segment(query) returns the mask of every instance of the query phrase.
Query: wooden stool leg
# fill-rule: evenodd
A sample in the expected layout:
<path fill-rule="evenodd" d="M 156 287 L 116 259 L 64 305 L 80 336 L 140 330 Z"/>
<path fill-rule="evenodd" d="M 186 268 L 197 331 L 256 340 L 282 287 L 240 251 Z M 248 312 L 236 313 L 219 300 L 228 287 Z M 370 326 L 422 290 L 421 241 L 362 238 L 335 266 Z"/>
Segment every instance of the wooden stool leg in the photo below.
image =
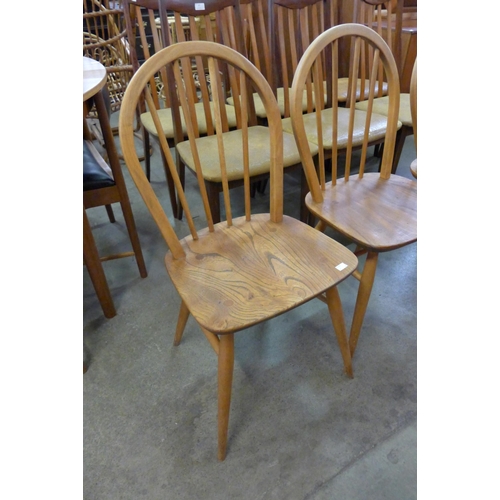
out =
<path fill-rule="evenodd" d="M 228 430 L 232 385 L 234 362 L 234 334 L 230 334 L 220 336 L 218 363 L 218 460 L 225 460 L 226 453 Z"/>
<path fill-rule="evenodd" d="M 349 341 L 351 357 L 353 356 L 355 351 L 361 329 L 374 282 L 378 258 L 378 253 L 372 252 L 368 252 L 361 277 L 351 327 Z"/>

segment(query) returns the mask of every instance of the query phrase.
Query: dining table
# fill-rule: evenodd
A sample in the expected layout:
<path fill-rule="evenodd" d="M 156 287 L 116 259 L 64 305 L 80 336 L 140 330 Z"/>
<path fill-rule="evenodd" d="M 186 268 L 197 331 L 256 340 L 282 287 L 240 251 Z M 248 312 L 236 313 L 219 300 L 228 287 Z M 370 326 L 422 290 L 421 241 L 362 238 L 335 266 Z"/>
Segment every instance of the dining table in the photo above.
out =
<path fill-rule="evenodd" d="M 92 99 L 95 105 L 103 135 L 107 143 L 107 154 L 114 160 L 118 161 L 112 138 L 112 133 L 106 108 L 104 93 L 106 91 L 107 75 L 106 69 L 99 61 L 83 56 L 83 120 L 84 138 L 90 135 L 87 125 L 86 118 L 90 106 L 88 101 Z M 110 318 L 116 316 L 116 310 L 107 281 L 86 212 L 85 206 L 83 206 L 83 258 L 105 317 Z"/>

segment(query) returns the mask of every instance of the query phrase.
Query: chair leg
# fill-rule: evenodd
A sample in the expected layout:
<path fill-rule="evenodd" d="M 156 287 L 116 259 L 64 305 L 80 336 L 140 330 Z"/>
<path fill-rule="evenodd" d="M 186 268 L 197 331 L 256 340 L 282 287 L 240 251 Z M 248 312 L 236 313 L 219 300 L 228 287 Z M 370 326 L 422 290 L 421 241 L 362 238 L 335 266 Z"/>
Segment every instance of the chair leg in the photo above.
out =
<path fill-rule="evenodd" d="M 181 159 L 180 159 L 178 154 L 176 154 L 176 162 L 180 183 L 183 190 L 185 187 L 185 165 L 183 164 Z M 182 220 L 183 214 L 183 209 L 182 205 L 179 200 L 179 202 L 177 202 L 177 210 L 174 214 L 175 216 L 178 220 Z"/>
<path fill-rule="evenodd" d="M 115 223 L 116 221 L 112 207 L 110 204 L 105 205 L 105 207 L 109 220 L 111 223 Z"/>
<path fill-rule="evenodd" d="M 143 278 L 147 277 L 147 271 L 136 227 L 134 218 L 128 197 L 123 199 L 124 195 L 121 193 L 122 200 L 120 202 L 124 218 L 129 236 L 141 277 Z"/>
<path fill-rule="evenodd" d="M 353 356 L 355 351 L 361 329 L 374 282 L 378 258 L 378 253 L 374 252 L 368 252 L 361 277 L 351 327 L 349 339 L 349 343 L 351 356 Z"/>
<path fill-rule="evenodd" d="M 174 216 L 178 213 L 177 195 L 176 193 L 174 181 L 167 162 L 162 150 L 161 154 L 162 162 L 164 169 L 168 187 L 171 204 L 172 212 Z"/>
<path fill-rule="evenodd" d="M 412 133 L 412 128 L 403 125 L 399 131 L 397 132 L 395 148 L 393 161 L 391 173 L 395 174 L 398 166 L 404 145 L 406 137 Z"/>
<path fill-rule="evenodd" d="M 212 220 L 214 224 L 219 223 L 221 219 L 220 208 L 220 191 L 219 184 L 211 182 L 206 182 L 207 192 L 209 204 L 212 216 Z"/>
<path fill-rule="evenodd" d="M 83 212 L 83 252 L 84 262 L 86 266 L 103 311 L 106 318 L 111 318 L 116 316 L 116 311 L 99 255 L 95 243 L 87 216 L 84 207 Z"/>
<path fill-rule="evenodd" d="M 178 346 L 180 344 L 185 327 L 190 313 L 183 300 L 181 303 L 176 330 L 174 340 L 174 346 Z"/>
<path fill-rule="evenodd" d="M 218 362 L 218 459 L 222 461 L 226 455 L 228 429 L 230 408 L 232 384 L 234 364 L 234 334 L 220 335 Z"/>
<path fill-rule="evenodd" d="M 344 317 L 343 310 L 337 287 L 335 286 L 326 291 L 326 295 L 327 303 L 332 322 L 342 356 L 345 370 L 349 377 L 353 378 L 352 360 L 348 342 Z"/>

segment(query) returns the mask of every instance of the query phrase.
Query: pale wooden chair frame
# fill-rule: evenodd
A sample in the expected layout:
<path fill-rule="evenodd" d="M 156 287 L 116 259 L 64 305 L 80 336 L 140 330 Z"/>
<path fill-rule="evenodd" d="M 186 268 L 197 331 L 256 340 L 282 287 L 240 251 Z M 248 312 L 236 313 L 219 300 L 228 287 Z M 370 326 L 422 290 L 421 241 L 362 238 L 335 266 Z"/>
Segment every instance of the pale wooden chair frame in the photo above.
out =
<path fill-rule="evenodd" d="M 349 276 L 357 267 L 357 258 L 347 248 L 306 224 L 283 214 L 283 138 L 280 113 L 272 90 L 260 72 L 242 55 L 230 48 L 214 43 L 199 41 L 177 43 L 164 49 L 147 61 L 135 75 L 126 93 L 119 120 L 121 146 L 130 174 L 170 249 L 165 258 L 166 268 L 181 297 L 181 305 L 173 345 L 179 345 L 189 314 L 194 317 L 218 357 L 218 459 L 224 460 L 226 453 L 234 357 L 234 333 L 288 311 L 314 298 L 319 298 L 327 303 L 347 374 L 352 376 L 352 367 L 340 299 L 336 285 Z M 151 74 L 181 58 L 195 56 L 205 57 L 212 76 L 219 74 L 215 60 L 225 61 L 244 74 L 240 78 L 242 115 L 247 118 L 251 92 L 257 91 L 265 105 L 269 121 L 270 161 L 270 213 L 252 215 L 248 163 L 245 159 L 245 215 L 234 219 L 226 206 L 227 220 L 214 225 L 208 217 L 208 226 L 200 231 L 196 229 L 166 138 L 159 133 L 160 142 L 177 188 L 191 234 L 180 241 L 141 167 L 133 140 L 132 122 L 134 110 Z M 230 203 L 224 148 L 219 148 L 220 164 L 224 182 L 224 201 Z M 247 139 L 250 127 L 242 125 L 242 149 L 247 157 Z M 204 206 L 208 209 L 208 200 L 201 173 L 197 171 Z M 155 112 L 150 93 L 146 91 L 146 97 L 159 130 L 161 125 Z M 222 126 L 217 128 L 218 144 L 222 145 Z M 173 74 L 180 74 L 179 62 L 173 64 Z M 219 106 L 215 106 L 217 124 L 221 121 Z M 193 123 L 187 122 L 189 133 L 193 134 Z M 180 91 L 181 104 L 187 100 Z M 220 99 L 215 92 L 214 100 Z M 252 81 L 252 90 L 247 84 Z"/>
<path fill-rule="evenodd" d="M 297 69 L 292 87 L 292 120 L 294 132 L 311 192 L 306 197 L 306 203 L 310 211 L 318 220 L 317 229 L 323 231 L 329 226 L 356 244 L 356 255 L 367 255 L 362 272 L 357 271 L 353 274 L 360 282 L 350 334 L 350 351 L 354 354 L 374 281 L 379 253 L 402 247 L 416 241 L 416 181 L 391 174 L 398 123 L 399 97 L 399 77 L 394 57 L 388 46 L 376 32 L 360 24 L 350 23 L 331 28 L 319 36 L 304 54 Z M 332 107 L 332 181 L 327 183 L 325 175 L 325 156 L 323 152 L 322 110 L 316 109 L 317 134 L 320 144 L 319 162 L 315 162 L 309 151 L 301 104 L 301 97 L 307 81 L 314 74 L 315 90 L 321 87 L 320 65 L 314 63 L 323 51 L 330 50 L 332 57 L 332 77 L 334 83 L 338 74 L 337 65 L 339 41 L 347 37 L 355 37 L 354 49 L 358 61 L 363 41 L 370 45 L 374 62 L 370 80 L 370 88 L 359 170 L 357 174 L 351 173 L 351 159 L 354 148 L 353 139 L 355 110 L 353 92 L 351 99 L 344 179 L 337 179 L 337 121 L 338 108 Z M 384 80 L 388 85 L 389 106 L 380 172 L 365 172 L 368 146 L 372 104 L 375 97 L 375 84 L 378 72 L 379 61 L 384 69 Z M 353 68 L 351 86 L 355 87 L 358 69 Z"/>

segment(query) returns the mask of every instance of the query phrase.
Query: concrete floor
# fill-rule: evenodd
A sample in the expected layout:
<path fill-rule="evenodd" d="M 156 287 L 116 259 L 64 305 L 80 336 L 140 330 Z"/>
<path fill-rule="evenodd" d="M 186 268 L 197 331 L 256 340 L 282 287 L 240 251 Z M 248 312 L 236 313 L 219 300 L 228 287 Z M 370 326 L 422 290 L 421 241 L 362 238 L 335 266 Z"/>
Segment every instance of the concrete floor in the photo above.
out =
<path fill-rule="evenodd" d="M 417 244 L 380 256 L 376 279 L 354 360 L 354 380 L 346 377 L 325 304 L 315 300 L 280 317 L 236 335 L 235 364 L 227 457 L 223 463 L 216 458 L 216 357 L 196 324 L 190 318 L 180 347 L 171 346 L 180 301 L 167 276 L 162 260 L 167 248 L 124 169 L 149 276 L 141 280 L 133 258 L 105 262 L 105 270 L 118 313 L 112 320 L 104 317 L 85 268 L 83 278 L 84 351 L 89 361 L 89 371 L 83 376 L 84 414 L 83 438 L 84 500 L 236 499 L 291 499 L 408 500 L 417 498 Z M 104 207 L 88 211 L 100 252 L 129 247 L 123 219 L 117 206 L 117 224 L 108 223 Z M 339 286 L 348 328 L 350 322 L 358 283 L 352 277 Z M 296 217 L 299 184 L 297 176 L 285 176 L 285 212 Z M 162 168 L 155 151 L 152 183 L 168 212 L 169 205 Z M 408 166 L 416 155 L 412 136 L 406 142 L 397 174 L 411 177 Z M 186 223 L 170 219 L 181 236 L 187 233 Z M 266 204 L 266 196 L 258 195 L 257 201 Z"/>

